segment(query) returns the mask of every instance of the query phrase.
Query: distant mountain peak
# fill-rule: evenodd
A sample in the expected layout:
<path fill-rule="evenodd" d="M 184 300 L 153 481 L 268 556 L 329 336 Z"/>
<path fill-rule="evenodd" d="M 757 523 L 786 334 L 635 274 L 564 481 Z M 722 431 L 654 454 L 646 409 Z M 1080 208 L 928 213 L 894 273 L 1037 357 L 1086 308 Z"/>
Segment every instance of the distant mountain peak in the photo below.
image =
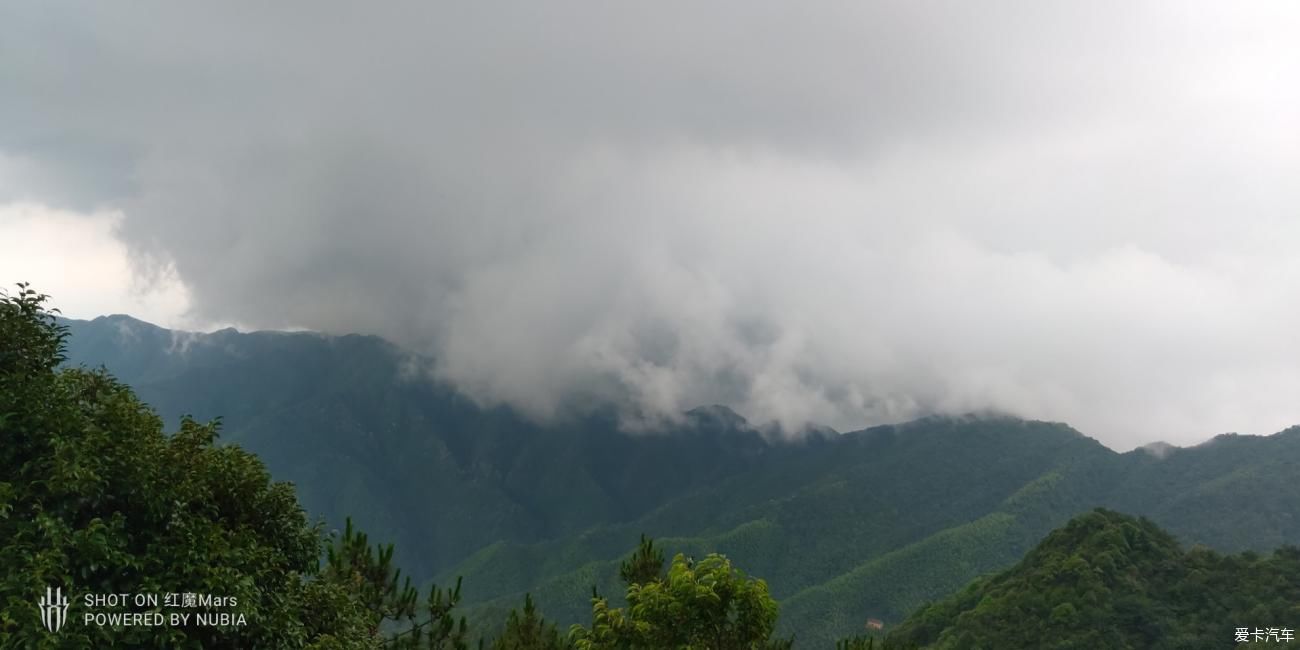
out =
<path fill-rule="evenodd" d="M 93 319 L 89 322 L 111 324 L 123 327 L 141 328 L 155 330 L 159 330 L 166 329 L 159 326 L 126 314 L 119 313 L 100 316 Z"/>
<path fill-rule="evenodd" d="M 124 321 L 143 324 L 151 324 L 144 321 L 124 313 L 115 313 L 113 314 L 101 315 L 91 320 L 96 321 L 111 322 Z"/>
<path fill-rule="evenodd" d="M 717 404 L 699 406 L 691 409 L 685 413 L 689 416 L 714 418 L 734 422 L 748 422 L 745 418 L 726 405 Z"/>
<path fill-rule="evenodd" d="M 687 419 L 698 425 L 711 426 L 728 429 L 747 429 L 751 428 L 748 422 L 744 417 L 725 405 L 715 404 L 692 408 L 685 413 Z"/>
<path fill-rule="evenodd" d="M 1138 449 L 1145 452 L 1158 459 L 1162 460 L 1174 451 L 1180 448 L 1166 441 L 1156 441 L 1139 447 Z"/>
<path fill-rule="evenodd" d="M 64 324 L 71 324 L 77 322 L 84 322 L 96 327 L 104 328 L 124 344 L 131 343 L 139 343 L 142 337 L 153 338 L 169 331 L 161 327 L 125 314 L 109 314 L 111 315 L 100 316 L 90 321 L 77 321 L 70 319 L 66 320 Z"/>

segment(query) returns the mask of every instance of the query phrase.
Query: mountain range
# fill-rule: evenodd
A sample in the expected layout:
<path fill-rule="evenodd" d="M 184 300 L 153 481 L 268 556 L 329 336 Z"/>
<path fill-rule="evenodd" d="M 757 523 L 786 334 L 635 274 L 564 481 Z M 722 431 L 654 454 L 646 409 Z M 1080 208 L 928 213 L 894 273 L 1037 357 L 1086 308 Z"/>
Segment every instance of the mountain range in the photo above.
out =
<path fill-rule="evenodd" d="M 259 454 L 276 479 L 294 482 L 304 507 L 336 528 L 349 516 L 375 538 L 396 542 L 399 562 L 420 579 L 447 583 L 463 575 L 465 610 L 477 621 L 499 621 L 530 592 L 548 618 L 564 624 L 587 620 L 591 590 L 617 598 L 619 563 L 646 533 L 670 553 L 722 552 L 768 584 L 781 605 L 781 630 L 803 647 L 827 647 L 834 639 L 860 632 L 869 617 L 893 626 L 928 603 L 950 596 L 978 577 L 1013 566 L 1052 530 L 1099 506 L 1146 517 L 1188 544 L 1229 552 L 1268 550 L 1300 541 L 1300 426 L 1269 436 L 1222 435 L 1195 447 L 1154 446 L 1119 454 L 1061 423 L 1027 421 L 1003 415 L 939 416 L 845 433 L 816 428 L 795 437 L 752 425 L 724 406 L 695 408 L 661 432 L 624 433 L 617 412 L 600 408 L 539 424 L 506 407 L 483 407 L 420 371 L 429 361 L 373 336 L 222 330 L 207 335 L 170 331 L 121 315 L 86 321 L 69 320 L 68 363 L 107 367 L 174 427 L 182 415 L 223 420 L 223 439 Z"/>

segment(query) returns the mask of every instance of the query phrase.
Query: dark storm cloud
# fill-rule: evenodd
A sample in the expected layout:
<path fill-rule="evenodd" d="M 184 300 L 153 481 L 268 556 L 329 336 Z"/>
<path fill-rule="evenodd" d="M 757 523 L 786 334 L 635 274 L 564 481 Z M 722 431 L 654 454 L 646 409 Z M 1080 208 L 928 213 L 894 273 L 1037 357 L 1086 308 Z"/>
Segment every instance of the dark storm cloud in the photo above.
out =
<path fill-rule="evenodd" d="M 1300 420 L 1300 310 L 1298 135 L 1300 10 L 1292 3 L 1211 4 L 1103 3 L 521 3 L 463 5 L 235 4 L 7 5 L 0 12 L 0 200 L 30 199 L 64 207 L 121 209 L 120 233 L 144 271 L 174 264 L 202 320 L 380 333 L 436 354 L 436 372 L 484 402 L 508 402 L 545 417 L 567 402 L 613 398 L 649 418 L 719 400 L 754 418 L 857 426 L 930 412 L 991 408 L 1070 422 L 1118 447 L 1162 437 L 1184 441 L 1229 429 L 1265 433 Z"/>

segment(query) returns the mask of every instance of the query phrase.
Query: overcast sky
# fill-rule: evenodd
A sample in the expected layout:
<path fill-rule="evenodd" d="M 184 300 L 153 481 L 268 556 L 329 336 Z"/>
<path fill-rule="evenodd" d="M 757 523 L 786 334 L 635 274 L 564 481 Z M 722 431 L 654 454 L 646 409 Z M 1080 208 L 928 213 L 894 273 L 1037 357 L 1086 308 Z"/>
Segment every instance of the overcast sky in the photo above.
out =
<path fill-rule="evenodd" d="M 1065 422 L 1120 450 L 1158 439 L 1187 444 L 1227 430 L 1266 435 L 1300 419 L 1300 2 L 1124 2 L 546 3 L 205 3 L 3 3 L 0 12 L 0 282 L 31 280 L 74 317 L 125 311 L 166 325 L 203 328 L 219 323 L 381 334 L 436 357 L 435 373 L 484 403 L 509 403 L 543 418 L 592 401 L 616 400 L 634 422 L 717 401 L 756 421 L 819 422 L 847 430 L 932 413 L 992 409 Z"/>

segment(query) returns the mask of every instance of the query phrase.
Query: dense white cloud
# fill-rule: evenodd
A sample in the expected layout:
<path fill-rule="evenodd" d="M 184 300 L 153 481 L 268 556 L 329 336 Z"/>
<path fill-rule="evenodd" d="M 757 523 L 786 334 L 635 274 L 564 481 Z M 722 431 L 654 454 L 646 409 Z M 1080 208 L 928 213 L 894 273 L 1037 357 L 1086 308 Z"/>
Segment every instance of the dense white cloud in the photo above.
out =
<path fill-rule="evenodd" d="M 854 427 L 926 413 L 990 408 L 1066 421 L 1118 448 L 1161 438 L 1188 443 L 1225 430 L 1264 434 L 1300 421 L 1300 219 L 1300 129 L 1294 117 L 1300 104 L 1300 6 L 1293 3 L 823 3 L 659 3 L 641 6 L 561 3 L 492 5 L 182 6 L 173 4 L 4 6 L 0 23 L 0 200 L 28 199 L 68 209 L 121 213 L 117 234 L 141 269 L 175 268 L 199 320 L 380 333 L 436 355 L 436 372 L 481 401 L 513 403 L 541 416 L 593 399 L 617 399 L 642 418 L 710 402 L 728 403 L 753 419 Z"/>

